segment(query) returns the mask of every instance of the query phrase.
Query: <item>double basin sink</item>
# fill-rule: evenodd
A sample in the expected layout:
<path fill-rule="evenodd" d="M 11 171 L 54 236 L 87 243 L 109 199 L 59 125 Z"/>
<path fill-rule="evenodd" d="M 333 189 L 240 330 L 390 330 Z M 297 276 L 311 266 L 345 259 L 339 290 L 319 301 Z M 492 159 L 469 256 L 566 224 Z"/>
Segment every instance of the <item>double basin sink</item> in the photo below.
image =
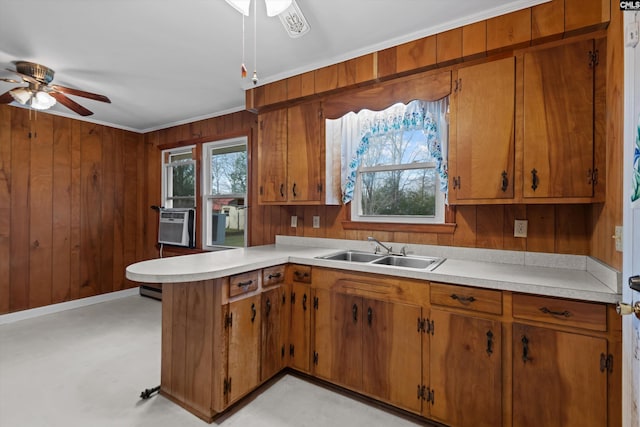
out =
<path fill-rule="evenodd" d="M 395 267 L 400 267 L 431 271 L 441 264 L 446 259 L 437 257 L 417 256 L 409 256 L 390 254 L 382 254 L 351 250 L 344 250 L 339 252 L 316 258 L 323 259 L 364 264 L 379 265 L 383 265 Z"/>

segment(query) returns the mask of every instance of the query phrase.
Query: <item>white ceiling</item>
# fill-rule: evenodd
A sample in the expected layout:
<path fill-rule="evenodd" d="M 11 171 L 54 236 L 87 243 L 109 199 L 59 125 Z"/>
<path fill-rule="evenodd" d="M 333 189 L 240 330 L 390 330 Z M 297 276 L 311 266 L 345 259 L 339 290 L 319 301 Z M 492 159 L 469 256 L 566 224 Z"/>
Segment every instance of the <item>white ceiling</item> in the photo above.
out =
<path fill-rule="evenodd" d="M 244 90 L 252 86 L 250 79 L 253 68 L 253 16 L 246 19 L 246 62 L 249 74 L 247 79 L 241 79 L 242 15 L 222 0 L 0 0 L 0 77 L 16 78 L 4 68 L 16 69 L 12 61 L 27 60 L 50 67 L 56 72 L 54 83 L 108 96 L 112 105 L 77 97 L 72 98 L 95 113 L 87 120 L 139 132 L 144 132 L 244 109 Z M 257 60 L 258 84 L 263 84 L 480 20 L 548 1 L 540 0 L 296 0 L 312 30 L 300 39 L 289 38 L 277 17 L 267 18 L 263 0 L 258 0 Z M 51 111 L 56 114 L 81 118 L 57 104 Z M 0 82 L 0 94 L 14 88 L 15 84 Z"/>

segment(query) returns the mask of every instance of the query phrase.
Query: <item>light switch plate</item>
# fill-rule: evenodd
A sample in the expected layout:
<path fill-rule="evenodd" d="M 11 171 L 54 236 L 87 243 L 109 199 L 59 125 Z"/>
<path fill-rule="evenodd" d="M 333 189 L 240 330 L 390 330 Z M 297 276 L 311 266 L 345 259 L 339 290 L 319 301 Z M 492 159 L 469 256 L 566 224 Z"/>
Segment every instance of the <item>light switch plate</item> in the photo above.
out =
<path fill-rule="evenodd" d="M 296 228 L 297 226 L 297 216 L 293 215 L 295 216 L 291 216 L 291 226 L 292 228 Z"/>
<path fill-rule="evenodd" d="M 527 220 L 517 220 L 517 218 L 514 222 L 514 237 L 526 238 L 527 236 L 528 222 Z"/>
<path fill-rule="evenodd" d="M 313 228 L 320 228 L 320 216 L 313 216 L 313 222 L 312 224 Z"/>
<path fill-rule="evenodd" d="M 630 22 L 625 28 L 625 46 L 635 48 L 638 43 L 640 34 L 640 29 L 639 22 Z"/>

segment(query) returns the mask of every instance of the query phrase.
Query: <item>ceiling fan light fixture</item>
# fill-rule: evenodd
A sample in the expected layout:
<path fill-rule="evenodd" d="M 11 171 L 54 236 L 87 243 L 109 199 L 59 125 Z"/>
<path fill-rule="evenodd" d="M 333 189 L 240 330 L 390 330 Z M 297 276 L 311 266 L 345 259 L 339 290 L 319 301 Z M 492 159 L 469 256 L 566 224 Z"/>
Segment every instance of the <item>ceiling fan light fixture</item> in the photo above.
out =
<path fill-rule="evenodd" d="M 38 110 L 44 110 L 48 109 L 52 107 L 57 103 L 56 99 L 52 97 L 48 92 L 38 91 L 32 98 L 31 103 L 31 107 Z"/>
<path fill-rule="evenodd" d="M 309 24 L 295 0 L 291 0 L 288 8 L 278 15 L 282 24 L 290 37 L 295 38 L 301 37 L 311 30 Z"/>
<path fill-rule="evenodd" d="M 265 0 L 266 6 L 267 16 L 271 17 L 276 16 L 288 9 L 291 4 L 293 0 Z"/>
<path fill-rule="evenodd" d="M 31 99 L 33 95 L 31 91 L 23 86 L 18 88 L 14 89 L 9 92 L 15 101 L 22 105 L 27 105 Z"/>
<path fill-rule="evenodd" d="M 249 16 L 249 9 L 251 0 L 226 0 L 226 2 L 239 12 L 246 16 Z"/>

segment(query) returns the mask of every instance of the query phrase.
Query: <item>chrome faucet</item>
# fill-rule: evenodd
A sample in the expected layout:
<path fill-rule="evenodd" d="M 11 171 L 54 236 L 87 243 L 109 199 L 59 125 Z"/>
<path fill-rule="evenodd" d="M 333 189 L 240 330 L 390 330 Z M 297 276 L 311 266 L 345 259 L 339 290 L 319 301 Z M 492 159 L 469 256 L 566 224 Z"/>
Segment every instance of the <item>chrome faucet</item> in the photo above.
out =
<path fill-rule="evenodd" d="M 376 244 L 374 251 L 376 254 L 380 249 L 380 247 L 384 248 L 387 252 L 388 255 L 397 255 L 406 256 L 406 250 L 407 246 L 406 245 L 402 247 L 400 253 L 397 253 L 393 252 L 393 248 L 391 246 L 387 246 L 375 238 L 371 236 L 370 236 L 366 239 L 369 241 L 375 242 Z"/>

